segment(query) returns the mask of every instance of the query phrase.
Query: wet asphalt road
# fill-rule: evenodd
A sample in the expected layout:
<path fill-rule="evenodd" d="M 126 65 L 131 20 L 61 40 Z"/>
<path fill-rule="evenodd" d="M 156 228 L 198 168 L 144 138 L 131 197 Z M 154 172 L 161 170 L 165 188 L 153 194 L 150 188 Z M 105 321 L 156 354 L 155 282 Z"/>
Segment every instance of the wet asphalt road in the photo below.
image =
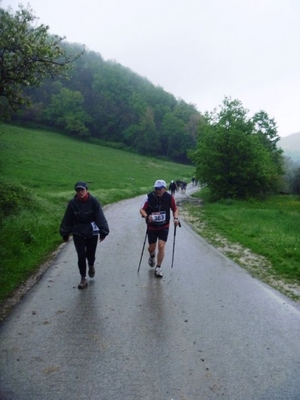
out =
<path fill-rule="evenodd" d="M 89 281 L 89 289 L 81 291 L 77 289 L 79 278 L 74 247 L 71 240 L 61 251 L 43 277 L 15 308 L 12 313 L 0 326 L 0 351 L 1 357 L 0 400 L 79 400 L 206 400 L 210 399 L 237 400 L 300 400 L 300 311 L 296 304 L 255 279 L 204 241 L 182 220 L 182 228 L 177 229 L 174 266 L 170 269 L 173 243 L 173 226 L 171 229 L 163 265 L 164 279 L 157 279 L 147 263 L 146 248 L 139 275 L 137 271 L 145 235 L 145 223 L 138 213 L 143 196 L 110 206 L 104 210 L 112 231 L 105 241 L 98 245 L 95 278 Z"/>

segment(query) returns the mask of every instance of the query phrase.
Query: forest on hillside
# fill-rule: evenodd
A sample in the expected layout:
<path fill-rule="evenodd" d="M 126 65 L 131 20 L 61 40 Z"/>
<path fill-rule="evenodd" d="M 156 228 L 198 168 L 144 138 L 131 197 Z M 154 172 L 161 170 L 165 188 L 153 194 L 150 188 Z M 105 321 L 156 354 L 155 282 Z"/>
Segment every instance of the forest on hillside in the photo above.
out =
<path fill-rule="evenodd" d="M 276 192 L 283 186 L 283 176 L 286 170 L 281 150 L 277 144 L 279 140 L 276 123 L 265 111 L 259 110 L 251 118 L 239 99 L 225 98 L 219 108 L 201 115 L 194 105 L 189 104 L 154 85 L 147 79 L 114 61 L 104 61 L 100 53 L 84 49 L 83 45 L 64 42 L 64 38 L 48 33 L 49 26 L 33 24 L 37 21 L 30 9 L 20 6 L 16 13 L 0 9 L 0 118 L 11 116 L 13 121 L 59 131 L 82 140 L 127 150 L 143 155 L 159 157 L 182 163 L 193 163 L 196 167 L 196 177 L 203 184 L 208 185 L 214 199 L 263 197 Z M 294 187 L 294 169 L 292 169 L 292 179 L 288 179 L 288 187 Z"/>
<path fill-rule="evenodd" d="M 24 107 L 20 112 L 13 115 L 13 121 L 19 121 L 58 130 L 69 135 L 132 151 L 144 155 L 153 155 L 184 163 L 190 163 L 187 157 L 187 151 L 195 147 L 198 125 L 201 115 L 195 106 L 173 96 L 131 70 L 114 61 L 104 61 L 100 54 L 86 49 L 81 56 L 74 61 L 73 66 L 68 78 L 50 80 L 44 80 L 40 87 L 32 86 L 24 89 L 24 93 L 31 99 L 31 105 Z M 64 46 L 69 54 L 77 54 L 82 50 L 82 46 L 65 42 Z"/>

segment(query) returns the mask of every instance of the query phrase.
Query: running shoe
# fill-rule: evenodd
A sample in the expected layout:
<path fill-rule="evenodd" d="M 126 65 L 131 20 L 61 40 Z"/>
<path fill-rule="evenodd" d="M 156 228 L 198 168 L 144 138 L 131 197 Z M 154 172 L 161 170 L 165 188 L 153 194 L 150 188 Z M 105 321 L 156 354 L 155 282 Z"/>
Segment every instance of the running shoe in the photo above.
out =
<path fill-rule="evenodd" d="M 155 277 L 162 278 L 163 276 L 162 272 L 160 267 L 156 267 L 155 270 Z"/>
<path fill-rule="evenodd" d="M 94 266 L 89 266 L 88 274 L 90 278 L 93 278 L 95 275 L 95 270 Z"/>
<path fill-rule="evenodd" d="M 82 278 L 81 281 L 78 286 L 78 289 L 83 289 L 87 288 L 88 284 L 88 283 L 86 279 L 87 278 Z"/>
<path fill-rule="evenodd" d="M 152 254 L 149 258 L 148 263 L 150 267 L 154 267 L 155 265 L 155 253 L 153 256 Z"/>

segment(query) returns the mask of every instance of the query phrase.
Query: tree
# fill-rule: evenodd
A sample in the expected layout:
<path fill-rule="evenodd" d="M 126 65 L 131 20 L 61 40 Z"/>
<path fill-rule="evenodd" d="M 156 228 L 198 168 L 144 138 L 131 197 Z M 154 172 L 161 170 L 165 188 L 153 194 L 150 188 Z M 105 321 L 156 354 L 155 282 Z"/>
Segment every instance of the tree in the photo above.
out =
<path fill-rule="evenodd" d="M 30 104 L 29 99 L 23 95 L 23 88 L 30 86 L 38 87 L 45 78 L 49 77 L 53 79 L 57 76 L 66 76 L 74 60 L 81 56 L 84 50 L 78 55 L 68 55 L 62 44 L 64 38 L 56 35 L 52 36 L 48 35 L 48 31 L 49 27 L 44 25 L 33 26 L 34 21 L 37 20 L 29 6 L 25 9 L 20 3 L 18 10 L 13 14 L 11 7 L 7 10 L 0 8 L 0 97 L 1 101 L 0 118 L 8 116 L 9 112 L 18 110 L 24 104 Z"/>
<path fill-rule="evenodd" d="M 132 145 L 138 153 L 143 154 L 152 154 L 154 155 L 161 154 L 161 145 L 158 133 L 155 126 L 154 120 L 153 111 L 148 107 L 142 116 L 141 116 L 139 124 L 135 124 L 130 126 L 124 133 L 127 140 L 127 143 Z"/>
<path fill-rule="evenodd" d="M 52 101 L 46 112 L 49 119 L 53 121 L 53 125 L 63 129 L 68 132 L 77 136 L 89 136 L 89 132 L 84 123 L 89 121 L 89 119 L 83 108 L 83 104 L 84 100 L 82 94 L 78 91 L 73 91 L 65 88 L 61 88 L 60 92 L 52 96 Z"/>
<path fill-rule="evenodd" d="M 140 123 L 141 135 L 139 139 L 143 145 L 141 149 L 142 154 L 151 154 L 155 155 L 157 154 L 161 154 L 161 145 L 158 133 L 155 124 L 154 119 L 154 115 L 152 110 L 149 106 L 146 111 L 142 117 Z"/>
<path fill-rule="evenodd" d="M 247 111 L 243 107 L 240 101 L 225 98 L 219 112 L 215 110 L 210 114 L 205 114 L 205 120 L 201 121 L 198 138 L 196 151 L 189 155 L 196 166 L 197 177 L 201 183 L 209 185 L 213 199 L 230 198 L 246 199 L 247 198 L 265 195 L 278 187 L 280 180 L 280 175 L 270 147 L 263 144 L 260 136 L 255 133 L 253 121 L 247 118 Z"/>
<path fill-rule="evenodd" d="M 283 173 L 283 160 L 282 153 L 283 155 L 283 150 L 277 147 L 277 142 L 281 139 L 277 132 L 277 128 L 276 123 L 273 118 L 269 118 L 268 114 L 264 111 L 259 112 L 254 114 L 251 120 L 253 124 L 253 134 L 257 135 L 260 141 L 266 148 L 271 154 L 274 162 L 278 169 L 278 173 L 281 174 Z"/>
<path fill-rule="evenodd" d="M 295 170 L 293 179 L 292 184 L 292 192 L 295 194 L 300 195 L 300 168 L 297 168 L 299 169 Z"/>
<path fill-rule="evenodd" d="M 280 139 L 280 138 L 277 132 L 277 128 L 276 123 L 273 119 L 269 118 L 268 114 L 262 110 L 257 113 L 255 113 L 251 120 L 253 123 L 253 133 L 259 136 L 262 143 L 272 151 L 277 149 L 276 144 Z"/>
<path fill-rule="evenodd" d="M 174 159 L 180 154 L 182 154 L 181 141 L 182 138 L 185 137 L 185 126 L 184 122 L 172 113 L 170 112 L 165 114 L 162 125 L 162 137 L 163 153 L 166 157 Z"/>

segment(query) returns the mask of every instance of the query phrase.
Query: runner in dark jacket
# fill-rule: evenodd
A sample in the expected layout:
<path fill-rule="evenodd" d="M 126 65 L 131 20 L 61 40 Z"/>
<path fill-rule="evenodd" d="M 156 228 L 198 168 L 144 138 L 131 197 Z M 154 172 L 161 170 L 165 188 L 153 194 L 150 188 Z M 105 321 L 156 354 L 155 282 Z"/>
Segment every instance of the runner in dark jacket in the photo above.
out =
<path fill-rule="evenodd" d="M 172 196 L 175 196 L 175 192 L 177 188 L 177 187 L 176 183 L 172 180 L 169 186 L 169 191 L 170 191 Z"/>
<path fill-rule="evenodd" d="M 78 257 L 78 266 L 81 277 L 81 281 L 77 288 L 82 289 L 87 288 L 86 269 L 87 269 L 86 260 L 88 261 L 89 270 L 88 272 L 91 279 L 95 274 L 94 261 L 95 263 L 95 256 L 98 240 L 98 235 L 100 235 L 99 240 L 101 243 L 109 233 L 109 229 L 108 224 L 103 212 L 101 205 L 97 199 L 88 192 L 88 188 L 86 182 L 77 182 L 75 185 L 76 196 L 69 202 L 60 226 L 60 233 L 64 240 L 68 241 L 69 235 L 73 234 L 73 239 Z"/>
<path fill-rule="evenodd" d="M 161 278 L 163 275 L 161 269 L 161 265 L 164 258 L 165 246 L 168 235 L 171 216 L 171 210 L 173 214 L 174 223 L 177 227 L 179 223 L 178 218 L 178 210 L 173 196 L 166 191 L 166 182 L 163 180 L 157 180 L 154 185 L 154 191 L 147 195 L 140 211 L 142 217 L 146 218 L 148 241 L 149 245 L 148 249 L 150 257 L 148 263 L 151 267 L 155 267 L 155 259 L 156 245 L 158 240 L 158 249 L 156 266 L 155 271 L 155 276 Z"/>

